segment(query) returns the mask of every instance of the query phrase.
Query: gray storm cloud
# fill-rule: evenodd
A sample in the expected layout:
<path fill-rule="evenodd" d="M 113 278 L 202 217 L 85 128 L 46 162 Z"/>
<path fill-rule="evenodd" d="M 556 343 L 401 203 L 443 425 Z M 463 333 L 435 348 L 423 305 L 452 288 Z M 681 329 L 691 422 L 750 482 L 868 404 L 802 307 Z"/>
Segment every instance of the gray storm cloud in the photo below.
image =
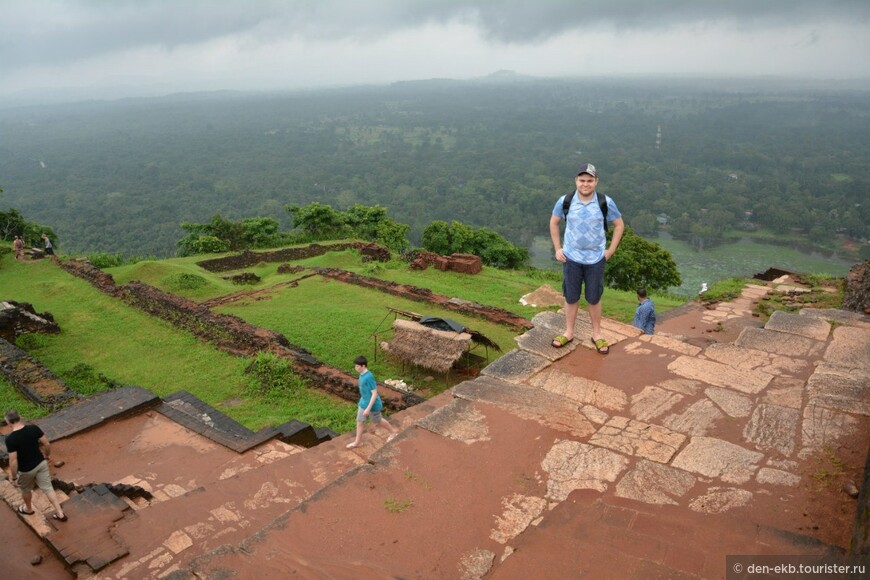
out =
<path fill-rule="evenodd" d="M 731 23 L 745 29 L 836 21 L 867 23 L 870 19 L 870 3 L 866 0 L 766 0 L 509 0 L 493 1 L 439 0 L 250 0 L 243 2 L 200 0 L 0 0 L 0 18 L 4 31 L 0 43 L 0 71 L 11 71 L 31 66 L 52 66 L 144 47 L 159 46 L 170 50 L 241 34 L 253 42 L 267 43 L 277 38 L 373 40 L 384 34 L 431 24 L 464 23 L 475 27 L 490 41 L 514 44 L 534 44 L 568 31 L 602 27 L 631 30 L 663 29 L 689 23 Z"/>

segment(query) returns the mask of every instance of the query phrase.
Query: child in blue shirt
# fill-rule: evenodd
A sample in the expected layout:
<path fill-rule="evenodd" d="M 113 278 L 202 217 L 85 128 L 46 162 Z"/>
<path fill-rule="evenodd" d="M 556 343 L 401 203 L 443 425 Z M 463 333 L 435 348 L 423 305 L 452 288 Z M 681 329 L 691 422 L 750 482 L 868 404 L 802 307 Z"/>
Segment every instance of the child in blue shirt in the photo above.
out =
<path fill-rule="evenodd" d="M 374 426 L 383 425 L 390 433 L 386 442 L 392 441 L 398 435 L 398 430 L 382 417 L 383 403 L 377 391 L 377 383 L 373 374 L 367 367 L 367 360 L 365 356 L 358 356 L 354 361 L 355 370 L 360 374 L 359 381 L 360 399 L 357 412 L 356 436 L 354 441 L 345 446 L 350 449 L 360 446 L 366 418 L 370 418 Z"/>
<path fill-rule="evenodd" d="M 633 326 L 642 329 L 645 334 L 654 334 L 654 330 L 656 319 L 654 305 L 651 299 L 648 298 L 645 288 L 638 288 L 637 293 L 637 297 L 639 302 L 633 322 Z"/>

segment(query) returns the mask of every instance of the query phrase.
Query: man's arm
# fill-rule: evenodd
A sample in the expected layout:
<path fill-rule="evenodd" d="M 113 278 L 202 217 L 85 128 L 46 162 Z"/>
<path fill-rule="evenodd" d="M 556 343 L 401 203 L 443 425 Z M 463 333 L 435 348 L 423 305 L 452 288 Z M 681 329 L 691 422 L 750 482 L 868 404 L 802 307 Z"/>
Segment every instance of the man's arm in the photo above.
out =
<path fill-rule="evenodd" d="M 558 261 L 563 263 L 567 261 L 562 249 L 560 230 L 560 226 L 561 218 L 551 214 L 549 225 L 551 239 L 555 252 L 555 257 Z"/>
<path fill-rule="evenodd" d="M 615 254 L 623 235 L 625 226 L 622 217 L 620 217 L 613 221 L 614 227 L 613 233 L 610 245 L 605 252 L 605 259 L 608 260 Z"/>
<path fill-rule="evenodd" d="M 50 443 L 46 435 L 43 434 L 38 441 L 40 450 L 43 456 L 46 460 L 50 460 L 50 450 L 51 448 Z"/>
<path fill-rule="evenodd" d="M 18 476 L 18 469 L 17 452 L 11 452 L 7 455 L 9 456 L 10 478 L 11 481 L 16 487 L 18 484 L 17 480 Z"/>

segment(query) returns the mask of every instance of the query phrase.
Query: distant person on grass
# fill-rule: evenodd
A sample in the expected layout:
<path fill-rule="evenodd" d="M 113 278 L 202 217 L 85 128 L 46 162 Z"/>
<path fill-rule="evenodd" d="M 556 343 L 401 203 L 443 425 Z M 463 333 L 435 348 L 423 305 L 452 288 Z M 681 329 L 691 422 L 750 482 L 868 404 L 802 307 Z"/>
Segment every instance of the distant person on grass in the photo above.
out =
<path fill-rule="evenodd" d="M 32 490 L 36 485 L 46 494 L 55 511 L 51 517 L 58 521 L 66 521 L 67 517 L 64 513 L 52 485 L 48 462 L 50 458 L 50 444 L 46 436 L 38 426 L 24 423 L 16 409 L 5 412 L 5 422 L 11 427 L 12 431 L 5 440 L 9 458 L 10 477 L 13 485 L 19 487 L 24 503 L 18 507 L 18 512 L 23 515 L 31 515 L 35 513 L 32 506 Z"/>
<path fill-rule="evenodd" d="M 16 235 L 14 237 L 13 246 L 15 259 L 19 261 L 24 261 L 24 249 L 25 245 L 23 241 L 20 236 Z"/>
<path fill-rule="evenodd" d="M 360 398 L 357 411 L 356 436 L 354 441 L 346 445 L 348 449 L 360 446 L 366 419 L 370 418 L 374 426 L 383 425 L 391 434 L 387 437 L 387 442 L 393 441 L 399 431 L 381 416 L 383 404 L 377 390 L 377 383 L 373 374 L 367 367 L 367 360 L 365 356 L 358 356 L 354 361 L 355 370 L 359 373 L 359 384 Z"/>
<path fill-rule="evenodd" d="M 41 237 L 44 243 L 45 253 L 44 254 L 54 256 L 54 251 L 52 243 L 47 234 L 43 233 Z"/>
<path fill-rule="evenodd" d="M 624 231 L 624 222 L 614 201 L 608 196 L 601 195 L 601 201 L 596 190 L 598 182 L 597 169 L 590 163 L 583 163 L 575 175 L 575 190 L 558 199 L 551 214 L 549 227 L 556 259 L 563 264 L 563 293 L 565 300 L 565 333 L 553 339 L 552 347 L 560 348 L 573 341 L 580 296 L 584 286 L 592 329 L 591 340 L 599 354 L 609 354 L 608 342 L 601 336 L 602 298 L 604 287 L 604 276 L 605 264 L 616 252 Z M 614 224 L 611 243 L 607 248 L 605 216 L 601 206 L 606 203 L 606 220 Z M 564 244 L 560 236 L 560 221 L 566 219 Z M 570 204 L 566 215 L 564 206 L 567 200 Z"/>
<path fill-rule="evenodd" d="M 633 323 L 634 326 L 642 330 L 646 334 L 653 335 L 656 321 L 655 308 L 652 300 L 648 297 L 645 289 L 641 287 L 637 291 L 637 297 L 639 304 L 637 308 Z"/>

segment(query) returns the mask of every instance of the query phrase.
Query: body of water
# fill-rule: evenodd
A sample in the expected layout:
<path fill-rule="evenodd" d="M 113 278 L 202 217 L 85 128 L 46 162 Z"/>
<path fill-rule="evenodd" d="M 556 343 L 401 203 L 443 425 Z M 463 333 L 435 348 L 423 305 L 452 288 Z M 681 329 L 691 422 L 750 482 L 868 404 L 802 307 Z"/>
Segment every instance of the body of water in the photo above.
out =
<path fill-rule="evenodd" d="M 681 286 L 668 288 L 675 294 L 690 296 L 696 295 L 704 282 L 710 285 L 718 280 L 731 277 L 751 277 L 772 268 L 798 273 L 826 274 L 843 277 L 854 264 L 833 256 L 825 256 L 785 246 L 756 242 L 746 237 L 735 243 L 727 244 L 699 252 L 695 250 L 686 243 L 672 238 L 663 233 L 656 242 L 672 254 L 680 272 L 683 282 Z M 546 269 L 559 269 L 560 265 L 555 261 L 549 237 L 539 236 L 534 241 L 530 250 L 532 257 L 529 263 L 536 267 Z"/>

